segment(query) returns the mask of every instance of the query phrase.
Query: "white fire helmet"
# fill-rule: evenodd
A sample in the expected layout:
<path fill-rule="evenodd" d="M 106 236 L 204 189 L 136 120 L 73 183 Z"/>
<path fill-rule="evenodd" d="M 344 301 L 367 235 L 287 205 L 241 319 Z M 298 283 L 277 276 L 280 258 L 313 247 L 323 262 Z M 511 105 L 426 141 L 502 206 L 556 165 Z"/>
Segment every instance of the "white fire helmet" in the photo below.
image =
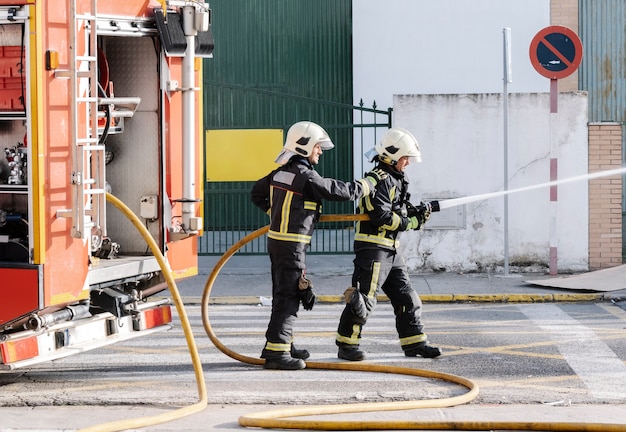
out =
<path fill-rule="evenodd" d="M 284 146 L 282 150 L 274 161 L 281 165 L 287 163 L 292 156 L 297 155 L 304 157 L 311 155 L 314 146 L 319 143 L 323 151 L 335 148 L 328 134 L 322 127 L 315 123 L 307 121 L 302 121 L 294 124 L 288 130 Z"/>
<path fill-rule="evenodd" d="M 396 165 L 399 159 L 405 156 L 412 157 L 417 163 L 422 161 L 419 145 L 412 133 L 405 129 L 401 128 L 390 128 L 383 137 L 380 143 L 376 145 L 375 149 L 378 156 L 381 161 L 390 165 Z"/>

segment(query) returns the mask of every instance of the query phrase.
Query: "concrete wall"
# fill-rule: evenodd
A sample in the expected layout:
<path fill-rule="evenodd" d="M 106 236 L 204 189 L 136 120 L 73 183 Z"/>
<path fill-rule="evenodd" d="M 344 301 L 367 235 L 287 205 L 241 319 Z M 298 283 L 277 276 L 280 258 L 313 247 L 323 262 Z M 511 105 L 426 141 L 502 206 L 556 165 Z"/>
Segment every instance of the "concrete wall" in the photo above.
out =
<path fill-rule="evenodd" d="M 367 108 L 375 102 L 379 109 L 385 110 L 393 105 L 393 94 L 455 94 L 503 92 L 504 63 L 503 28 L 511 28 L 512 83 L 508 84 L 508 93 L 549 92 L 549 80 L 541 76 L 532 66 L 529 55 L 530 43 L 539 30 L 550 25 L 550 0 L 436 0 L 358 0 L 353 3 L 353 92 L 356 106 L 362 100 Z M 377 140 L 387 129 L 382 127 L 377 130 L 377 135 L 365 134 L 363 143 L 359 135 L 355 136 L 354 172 L 358 175 L 372 167 L 362 154 L 375 145 Z M 366 115 L 364 123 L 374 123 L 376 119 Z"/>
<path fill-rule="evenodd" d="M 499 94 L 461 94 L 457 95 L 396 95 L 393 102 L 395 126 L 407 128 L 415 134 L 422 148 L 423 163 L 410 165 L 407 172 L 411 182 L 412 201 L 469 197 L 504 190 L 504 144 L 503 97 Z M 509 94 L 508 159 L 508 190 L 542 184 L 550 180 L 551 146 L 555 145 L 558 162 L 558 179 L 587 174 L 588 165 L 587 97 L 585 93 L 562 93 L 559 97 L 557 114 L 550 114 L 550 93 Z M 588 270 L 588 181 L 578 181 L 559 185 L 555 217 L 550 216 L 552 210 L 548 186 L 508 195 L 508 254 L 511 267 L 535 265 L 546 268 L 549 258 L 551 229 L 556 229 L 558 240 L 558 272 L 583 271 Z M 504 196 L 471 202 L 433 214 L 427 230 L 405 234 L 403 247 L 410 269 L 458 271 L 496 270 L 504 261 Z"/>
<path fill-rule="evenodd" d="M 558 179 L 621 166 L 621 125 L 607 124 L 590 125 L 587 137 L 586 98 L 581 94 L 568 94 L 578 89 L 578 73 L 558 81 L 560 103 L 558 119 L 548 113 L 549 81 L 534 70 L 529 57 L 530 42 L 537 32 L 550 25 L 563 25 L 578 33 L 578 0 L 437 0 L 360 0 L 353 3 L 354 85 L 355 104 L 362 99 L 367 107 L 375 100 L 379 108 L 394 107 L 393 125 L 409 127 L 418 137 L 425 152 L 425 162 L 416 174 L 422 187 L 431 198 L 459 197 L 503 189 L 503 142 L 501 94 L 503 90 L 503 27 L 511 28 L 513 81 L 508 87 L 510 99 L 509 188 L 550 181 L 550 143 L 558 140 Z M 622 179 L 601 179 L 560 187 L 556 207 L 550 204 L 548 189 L 509 196 L 509 256 L 511 265 L 527 263 L 549 266 L 550 229 L 557 229 L 558 272 L 593 270 L 621 264 L 622 222 L 620 218 Z M 450 212 L 433 216 L 432 224 L 439 221 L 440 229 L 414 236 L 405 251 L 413 268 L 457 270 L 489 269 L 501 264 L 504 258 L 504 202 L 504 198 L 471 203 Z M 366 171 L 372 165 L 359 153 L 373 146 L 375 142 L 360 142 L 357 136 L 355 143 L 355 173 Z M 415 102 L 420 108 L 409 108 Z"/>

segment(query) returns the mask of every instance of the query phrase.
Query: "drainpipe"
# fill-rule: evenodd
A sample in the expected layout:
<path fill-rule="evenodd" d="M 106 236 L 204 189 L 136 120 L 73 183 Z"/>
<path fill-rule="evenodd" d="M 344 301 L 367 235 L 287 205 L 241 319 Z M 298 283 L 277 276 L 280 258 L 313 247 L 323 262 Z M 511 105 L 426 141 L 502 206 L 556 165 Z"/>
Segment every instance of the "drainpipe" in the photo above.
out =
<path fill-rule="evenodd" d="M 183 225 L 188 232 L 198 230 L 199 218 L 195 218 L 195 204 L 197 200 L 195 196 L 196 187 L 195 134 L 196 130 L 195 123 L 195 80 L 194 74 L 195 52 L 195 38 L 197 31 L 195 24 L 196 10 L 194 6 L 185 6 L 181 8 L 182 12 L 183 29 L 187 45 L 185 55 L 182 61 L 182 109 L 183 169 L 183 189 L 182 212 Z"/>

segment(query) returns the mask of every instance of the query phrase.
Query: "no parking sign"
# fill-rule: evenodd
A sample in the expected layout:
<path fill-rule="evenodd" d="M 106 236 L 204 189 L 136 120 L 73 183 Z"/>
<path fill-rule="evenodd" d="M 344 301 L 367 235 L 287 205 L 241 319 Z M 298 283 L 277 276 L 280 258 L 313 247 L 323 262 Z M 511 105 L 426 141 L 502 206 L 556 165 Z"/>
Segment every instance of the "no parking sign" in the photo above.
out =
<path fill-rule="evenodd" d="M 574 73 L 580 64 L 583 54 L 582 43 L 576 34 L 568 28 L 561 26 L 550 26 L 538 32 L 531 42 L 529 52 L 532 65 L 542 76 L 550 79 L 550 110 L 551 114 L 557 113 L 558 97 L 557 84 L 559 79 L 564 78 Z M 556 222 L 557 186 L 550 186 L 550 199 L 552 206 L 550 226 L 550 256 L 549 261 L 550 275 L 557 275 L 557 249 Z M 557 180 L 558 150 L 558 144 L 556 140 L 551 140 L 550 153 L 550 180 Z"/>
<path fill-rule="evenodd" d="M 545 28 L 538 32 L 531 42 L 529 52 L 531 62 L 534 68 L 543 76 L 552 80 L 564 78 L 572 74 L 578 67 L 582 59 L 583 51 L 582 44 L 579 38 L 571 29 L 561 26 L 551 26 Z"/>

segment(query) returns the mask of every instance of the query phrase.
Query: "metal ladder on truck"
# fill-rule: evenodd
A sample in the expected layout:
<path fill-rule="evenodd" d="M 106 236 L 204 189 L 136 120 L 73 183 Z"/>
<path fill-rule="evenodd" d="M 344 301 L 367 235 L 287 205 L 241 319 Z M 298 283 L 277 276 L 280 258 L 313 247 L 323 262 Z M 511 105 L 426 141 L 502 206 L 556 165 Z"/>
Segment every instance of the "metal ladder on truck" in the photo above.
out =
<path fill-rule="evenodd" d="M 105 235 L 106 210 L 105 163 L 105 145 L 99 142 L 98 129 L 98 87 L 96 17 L 97 0 L 90 0 L 87 4 L 89 10 L 77 11 L 77 0 L 71 0 L 70 5 L 70 50 L 69 71 L 55 71 L 55 77 L 70 78 L 70 122 L 73 163 L 70 181 L 72 186 L 72 208 L 58 212 L 59 216 L 72 217 L 72 237 L 96 241 Z M 79 41 L 79 37 L 85 38 Z M 81 48 L 84 52 L 80 53 Z"/>

